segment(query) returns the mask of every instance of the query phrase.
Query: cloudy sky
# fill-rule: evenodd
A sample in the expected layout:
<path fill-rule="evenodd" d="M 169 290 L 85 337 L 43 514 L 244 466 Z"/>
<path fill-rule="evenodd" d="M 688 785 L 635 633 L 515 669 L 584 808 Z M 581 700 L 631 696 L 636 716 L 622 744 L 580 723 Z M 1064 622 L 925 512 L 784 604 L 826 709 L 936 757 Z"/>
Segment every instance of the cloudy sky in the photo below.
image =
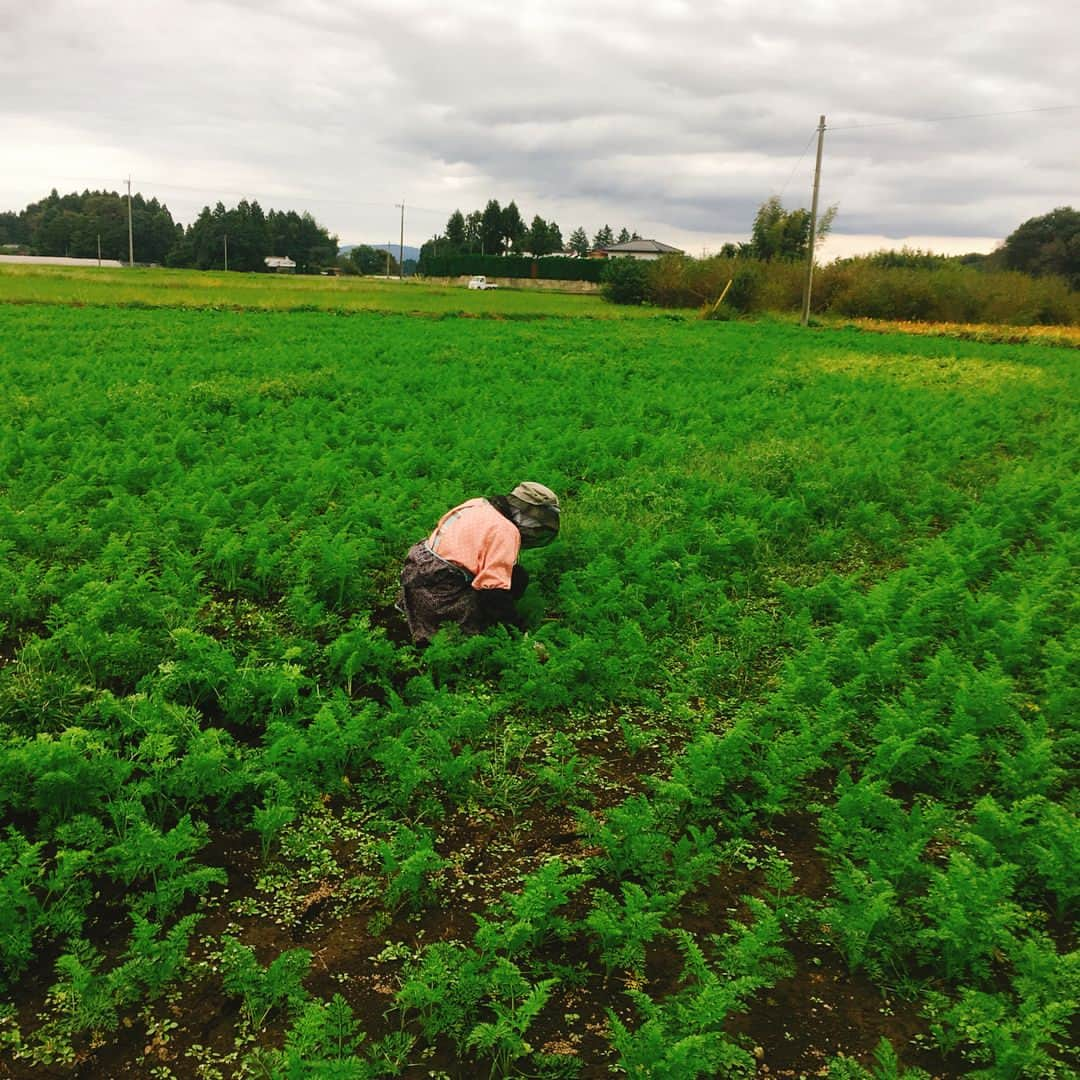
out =
<path fill-rule="evenodd" d="M 398 242 L 398 202 L 406 203 L 406 242 L 417 244 L 442 228 L 451 211 L 480 208 L 493 197 L 571 229 L 625 226 L 697 253 L 748 235 L 755 208 L 774 193 L 788 206 L 809 205 L 817 116 L 827 115 L 821 201 L 840 206 L 827 255 L 909 243 L 938 250 L 989 250 L 1022 221 L 1060 205 L 1080 206 L 1080 12 L 1074 0 L 992 4 L 982 0 L 807 0 L 803 3 L 599 0 L 333 0 L 0 0 L 0 147 L 0 209 L 20 209 L 50 190 L 122 189 L 129 173 L 136 189 L 166 201 L 176 218 L 188 224 L 204 204 L 256 197 L 265 208 L 308 210 L 345 242 Z"/>

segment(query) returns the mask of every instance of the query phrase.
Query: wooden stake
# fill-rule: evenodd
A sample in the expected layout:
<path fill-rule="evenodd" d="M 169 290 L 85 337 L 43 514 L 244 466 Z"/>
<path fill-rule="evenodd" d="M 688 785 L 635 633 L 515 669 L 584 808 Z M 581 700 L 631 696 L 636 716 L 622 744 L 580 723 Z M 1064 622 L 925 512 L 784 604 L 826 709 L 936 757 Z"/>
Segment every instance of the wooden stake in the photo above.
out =
<path fill-rule="evenodd" d="M 718 299 L 715 303 L 712 309 L 713 313 L 717 311 L 727 294 L 733 283 L 733 278 L 728 281 Z"/>

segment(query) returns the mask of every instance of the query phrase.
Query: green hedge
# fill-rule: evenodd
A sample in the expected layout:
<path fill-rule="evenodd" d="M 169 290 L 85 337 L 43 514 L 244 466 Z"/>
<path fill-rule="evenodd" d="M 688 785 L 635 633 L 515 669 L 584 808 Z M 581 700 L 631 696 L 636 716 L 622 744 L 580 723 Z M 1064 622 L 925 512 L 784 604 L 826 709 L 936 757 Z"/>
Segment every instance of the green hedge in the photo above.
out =
<path fill-rule="evenodd" d="M 420 272 L 427 276 L 442 277 L 485 275 L 491 277 L 600 282 L 606 260 L 594 260 L 556 256 L 547 256 L 535 259 L 524 256 L 452 255 L 426 258 L 421 263 Z"/>

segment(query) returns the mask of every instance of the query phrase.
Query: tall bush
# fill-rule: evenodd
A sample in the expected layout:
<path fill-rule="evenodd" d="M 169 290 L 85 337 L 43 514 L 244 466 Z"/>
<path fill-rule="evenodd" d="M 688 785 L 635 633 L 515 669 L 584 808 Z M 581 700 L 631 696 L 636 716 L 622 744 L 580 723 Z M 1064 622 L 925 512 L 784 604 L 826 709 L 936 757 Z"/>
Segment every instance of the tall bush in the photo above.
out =
<path fill-rule="evenodd" d="M 813 309 L 814 313 L 895 320 L 1002 323 L 1016 325 L 1058 325 L 1080 322 L 1080 294 L 1070 289 L 1065 279 L 1052 277 L 1034 278 L 1018 272 L 981 270 L 942 258 L 916 264 L 891 265 L 877 255 L 843 260 L 817 269 L 814 280 Z M 796 311 L 801 307 L 804 269 L 799 263 L 779 261 L 766 262 L 742 257 L 717 257 L 700 261 L 673 255 L 648 265 L 647 298 L 661 307 L 696 307 L 714 303 L 730 280 L 724 306 L 741 313 Z"/>
<path fill-rule="evenodd" d="M 603 296 L 612 302 L 622 304 L 641 304 L 645 299 L 649 281 L 649 272 L 646 264 L 636 259 L 621 257 L 607 260 L 603 274 Z"/>
<path fill-rule="evenodd" d="M 815 279 L 814 311 L 858 317 L 923 321 L 967 322 L 998 322 L 1016 325 L 1049 325 L 1066 324 L 1080 319 L 1080 295 L 1070 291 L 1063 279 L 1048 277 L 1037 279 L 1013 271 L 984 272 L 951 263 L 934 269 L 879 266 L 868 260 L 846 260 L 821 269 Z"/>

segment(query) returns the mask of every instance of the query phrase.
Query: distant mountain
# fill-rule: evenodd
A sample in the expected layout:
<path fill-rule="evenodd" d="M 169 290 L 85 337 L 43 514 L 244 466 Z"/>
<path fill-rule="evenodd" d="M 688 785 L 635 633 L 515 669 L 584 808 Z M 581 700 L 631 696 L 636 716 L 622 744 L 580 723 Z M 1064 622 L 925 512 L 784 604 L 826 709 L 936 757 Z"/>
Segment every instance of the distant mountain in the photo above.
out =
<path fill-rule="evenodd" d="M 379 244 L 369 244 L 369 246 L 377 250 L 384 251 L 389 250 L 392 256 L 397 260 L 399 253 L 399 245 L 394 243 L 390 244 L 383 243 Z M 420 248 L 408 245 L 405 245 L 403 250 L 405 259 L 419 260 Z M 359 244 L 345 244 L 339 246 L 339 253 L 343 255 L 347 254 L 353 247 L 362 246 Z"/>

